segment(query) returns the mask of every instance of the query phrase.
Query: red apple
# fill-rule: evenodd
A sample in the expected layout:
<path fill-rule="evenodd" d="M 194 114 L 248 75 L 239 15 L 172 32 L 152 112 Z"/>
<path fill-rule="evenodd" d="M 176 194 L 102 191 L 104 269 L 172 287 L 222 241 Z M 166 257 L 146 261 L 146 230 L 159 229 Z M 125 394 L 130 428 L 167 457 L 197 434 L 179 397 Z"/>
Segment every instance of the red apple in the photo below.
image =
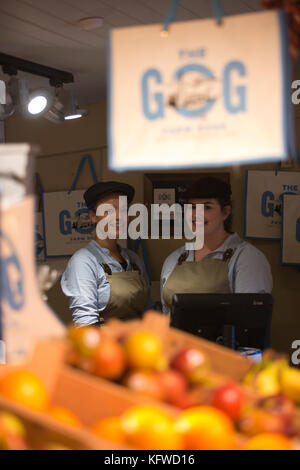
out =
<path fill-rule="evenodd" d="M 183 375 L 179 372 L 175 370 L 168 369 L 168 370 L 158 373 L 158 380 L 162 388 L 166 402 L 173 403 L 181 397 L 185 395 L 187 391 L 188 387 L 187 381 Z"/>
<path fill-rule="evenodd" d="M 147 370 L 142 370 L 138 371 L 133 371 L 128 374 L 124 379 L 123 384 L 131 390 L 136 392 L 141 393 L 155 399 L 163 401 L 165 399 L 164 390 L 159 380 L 159 374 L 155 372 Z"/>
<path fill-rule="evenodd" d="M 171 361 L 171 367 L 176 370 L 182 373 L 190 384 L 197 384 L 202 382 L 206 378 L 209 368 L 207 359 L 205 355 L 199 350 L 195 348 L 189 347 L 180 350 L 173 358 Z"/>
<path fill-rule="evenodd" d="M 211 402 L 212 405 L 221 410 L 229 416 L 233 421 L 237 420 L 240 415 L 243 406 L 245 402 L 245 395 L 242 389 L 236 384 L 230 382 L 217 389 L 212 393 Z"/>
<path fill-rule="evenodd" d="M 93 358 L 93 364 L 95 373 L 100 376 L 104 378 L 112 379 L 116 379 L 120 378 L 125 371 L 127 364 L 126 356 L 124 350 L 120 344 L 116 341 L 112 339 L 106 338 L 101 341 Z"/>

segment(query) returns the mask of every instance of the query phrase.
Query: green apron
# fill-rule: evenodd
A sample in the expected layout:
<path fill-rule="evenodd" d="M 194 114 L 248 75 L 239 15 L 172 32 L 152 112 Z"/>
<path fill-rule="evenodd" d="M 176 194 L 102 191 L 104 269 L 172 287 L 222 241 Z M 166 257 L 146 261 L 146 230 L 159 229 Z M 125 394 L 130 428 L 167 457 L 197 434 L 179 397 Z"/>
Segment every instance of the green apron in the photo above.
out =
<path fill-rule="evenodd" d="M 135 264 L 130 260 L 133 270 L 120 272 L 112 272 L 109 266 L 104 261 L 100 252 L 92 245 L 88 245 L 87 248 L 95 257 L 104 270 L 105 274 L 110 286 L 110 295 L 108 303 L 104 310 L 100 312 L 100 323 L 113 317 L 125 320 L 140 316 L 145 308 L 148 296 L 148 286 L 146 280 Z"/>
<path fill-rule="evenodd" d="M 163 287 L 163 299 L 170 313 L 171 310 L 172 300 L 174 294 L 185 293 L 231 293 L 228 277 L 228 263 L 233 254 L 233 249 L 227 249 L 223 255 L 223 259 L 204 258 L 196 262 L 187 262 L 188 252 L 185 252 L 179 257 L 176 265 Z"/>

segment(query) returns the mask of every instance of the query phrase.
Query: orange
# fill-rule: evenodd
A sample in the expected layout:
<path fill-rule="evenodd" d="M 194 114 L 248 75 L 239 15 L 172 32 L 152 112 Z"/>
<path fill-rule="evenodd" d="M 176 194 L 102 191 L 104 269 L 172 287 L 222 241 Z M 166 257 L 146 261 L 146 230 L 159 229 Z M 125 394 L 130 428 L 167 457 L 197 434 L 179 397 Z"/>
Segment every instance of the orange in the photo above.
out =
<path fill-rule="evenodd" d="M 47 391 L 43 383 L 39 378 L 39 377 L 27 370 L 23 369 L 19 369 L 9 373 L 0 379 L 0 394 L 10 400 L 15 401 L 23 405 L 36 411 L 45 411 L 48 405 L 49 399 Z"/>
<path fill-rule="evenodd" d="M 283 435 L 278 433 L 267 432 L 263 433 L 257 435 L 249 440 L 243 447 L 244 450 L 292 450 L 293 448 L 291 441 L 287 437 Z"/>
<path fill-rule="evenodd" d="M 108 417 L 102 419 L 95 423 L 92 427 L 92 431 L 100 437 L 119 443 L 125 443 L 125 435 L 122 429 L 119 417 Z"/>
<path fill-rule="evenodd" d="M 185 443 L 185 448 L 191 450 L 231 450 L 236 448 L 236 439 L 233 424 L 224 412 L 209 406 L 195 406 L 197 407 L 192 407 L 180 413 L 175 424 L 176 429 L 180 432 L 184 439 Z"/>
<path fill-rule="evenodd" d="M 67 409 L 63 407 L 59 406 L 51 406 L 48 410 L 48 414 L 53 418 L 70 426 L 73 427 L 77 428 L 81 426 L 81 423 L 79 419 L 74 413 Z"/>
<path fill-rule="evenodd" d="M 160 367 L 162 356 L 162 344 L 159 338 L 154 334 L 150 332 L 144 331 L 138 331 L 129 335 L 125 341 L 124 346 L 127 354 L 129 366 L 136 369 L 155 369 Z"/>
<path fill-rule="evenodd" d="M 126 437 L 126 440 L 129 444 L 138 449 L 149 450 L 183 450 L 183 440 L 179 433 L 175 428 L 173 418 L 165 412 L 153 406 L 147 405 L 140 405 L 131 408 L 124 413 L 121 417 L 121 427 Z"/>

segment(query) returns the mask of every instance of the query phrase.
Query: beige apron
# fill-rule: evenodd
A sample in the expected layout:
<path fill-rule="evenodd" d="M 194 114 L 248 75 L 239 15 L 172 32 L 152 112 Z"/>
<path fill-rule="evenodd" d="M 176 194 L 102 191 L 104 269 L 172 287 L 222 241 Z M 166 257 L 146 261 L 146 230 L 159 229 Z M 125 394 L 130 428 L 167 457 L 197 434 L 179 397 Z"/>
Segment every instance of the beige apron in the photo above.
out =
<path fill-rule="evenodd" d="M 197 262 L 186 262 L 188 252 L 184 252 L 178 259 L 177 264 L 163 287 L 163 299 L 169 311 L 171 310 L 172 300 L 174 294 L 185 293 L 231 293 L 228 277 L 228 263 L 233 254 L 233 249 L 227 249 L 223 255 L 223 259 L 204 258 Z"/>
<path fill-rule="evenodd" d="M 99 251 L 91 245 L 88 245 L 87 248 L 96 258 L 103 268 L 110 287 L 110 295 L 108 303 L 105 309 L 100 312 L 101 317 L 100 321 L 103 322 L 113 317 L 125 320 L 140 316 L 145 308 L 148 296 L 148 286 L 144 277 L 140 272 L 137 266 L 130 260 L 133 271 L 112 272 L 109 266 L 104 261 Z"/>

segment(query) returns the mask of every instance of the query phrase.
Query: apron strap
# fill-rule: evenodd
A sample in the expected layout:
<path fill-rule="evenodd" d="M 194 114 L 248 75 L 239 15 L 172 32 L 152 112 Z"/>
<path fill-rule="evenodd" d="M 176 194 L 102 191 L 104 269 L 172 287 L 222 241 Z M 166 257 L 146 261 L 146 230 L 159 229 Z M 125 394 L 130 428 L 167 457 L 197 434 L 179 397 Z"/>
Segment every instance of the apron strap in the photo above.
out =
<path fill-rule="evenodd" d="M 93 245 L 95 244 L 88 244 L 86 247 L 90 253 L 94 255 L 94 256 L 98 262 L 102 267 L 104 269 L 105 273 L 111 275 L 112 273 L 111 269 L 107 263 L 105 263 L 102 255 L 98 249 Z M 142 275 L 141 271 L 137 265 L 132 260 L 129 253 L 128 254 L 128 258 L 129 256 L 130 263 L 132 270 L 137 271 Z"/>
<path fill-rule="evenodd" d="M 104 269 L 105 273 L 111 275 L 112 273 L 111 269 L 108 264 L 105 263 L 103 258 L 101 254 L 93 244 L 88 244 L 86 247 L 91 254 L 95 257 L 98 262 L 102 267 Z"/>
<path fill-rule="evenodd" d="M 189 253 L 190 252 L 186 251 L 182 253 L 179 257 L 177 261 L 177 264 L 180 265 L 184 262 L 185 262 L 189 254 Z"/>
<path fill-rule="evenodd" d="M 228 248 L 223 254 L 222 260 L 225 262 L 228 262 L 232 257 L 234 253 L 234 249 L 230 248 Z M 184 262 L 185 262 L 188 257 L 189 254 L 187 250 L 180 255 L 178 259 L 177 264 L 180 265 Z"/>

